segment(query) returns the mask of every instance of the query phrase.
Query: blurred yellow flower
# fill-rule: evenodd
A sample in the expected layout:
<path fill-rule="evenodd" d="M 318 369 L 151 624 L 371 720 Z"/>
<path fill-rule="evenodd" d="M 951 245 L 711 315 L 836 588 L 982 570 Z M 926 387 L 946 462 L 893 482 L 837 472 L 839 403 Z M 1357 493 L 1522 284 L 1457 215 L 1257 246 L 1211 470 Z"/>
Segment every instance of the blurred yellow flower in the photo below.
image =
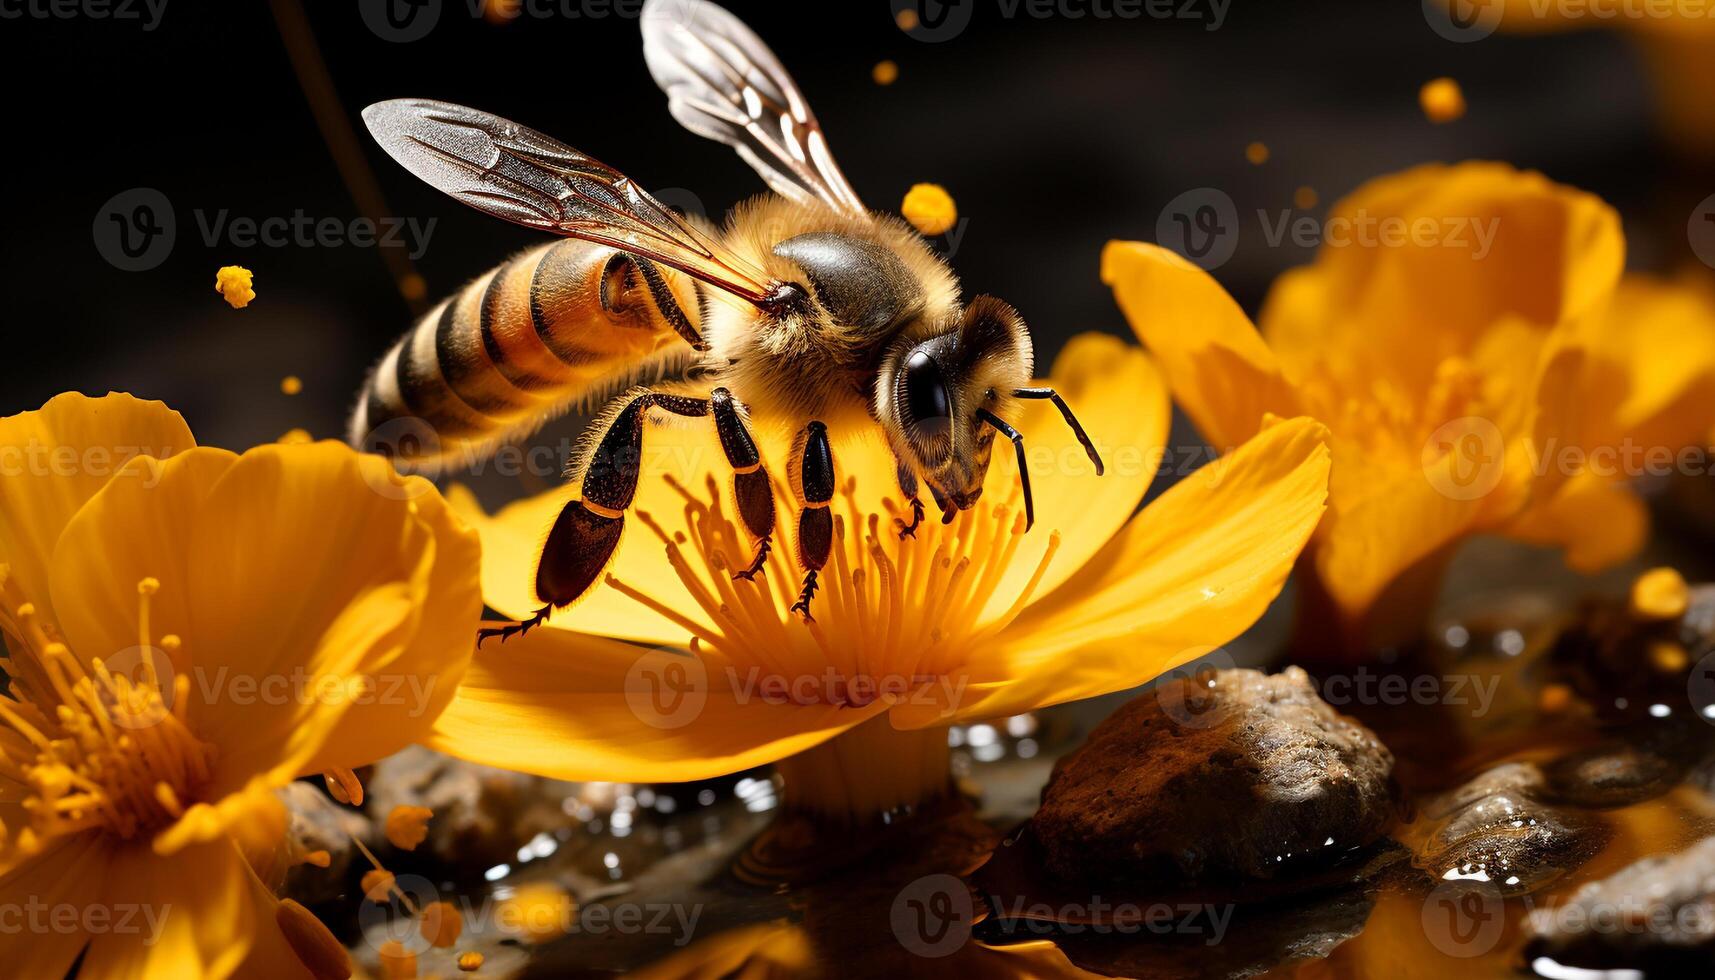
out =
<path fill-rule="evenodd" d="M 1374 180 L 1332 208 L 1316 263 L 1281 275 L 1263 306 L 1260 333 L 1212 276 L 1156 245 L 1114 241 L 1104 253 L 1103 274 L 1133 328 L 1158 357 L 1177 400 L 1215 447 L 1235 446 L 1254 436 L 1268 415 L 1310 415 L 1328 424 L 1335 461 L 1327 515 L 1307 553 L 1306 629 L 1330 617 L 1337 628 L 1314 640 L 1338 651 L 1401 641 L 1418 628 L 1453 546 L 1471 532 L 1492 531 L 1562 548 L 1573 567 L 1592 570 L 1630 556 L 1643 542 L 1648 517 L 1624 479 L 1701 440 L 1715 416 L 1715 301 L 1690 289 L 1641 278 L 1621 282 L 1625 246 L 1616 214 L 1592 196 L 1498 163 L 1426 166 Z"/>
<path fill-rule="evenodd" d="M 181 417 L 163 405 L 118 394 L 96 399 L 68 393 L 0 423 L 0 620 L 5 634 L 10 695 L 0 697 L 0 899 L 49 917 L 0 934 L 0 960 L 13 975 L 59 977 L 80 961 L 79 977 L 305 976 L 304 962 L 325 969 L 338 945 L 307 914 L 279 903 L 251 866 L 273 868 L 286 821 L 273 791 L 300 775 L 373 762 L 424 734 L 464 673 L 481 605 L 475 575 L 479 544 L 428 484 L 335 443 L 261 447 L 241 455 L 197 446 Z"/>
<path fill-rule="evenodd" d="M 1578 0 L 1574 2 L 1545 2 L 1541 0 L 1501 0 L 1490 13 L 1479 14 L 1477 26 L 1525 34 L 1599 28 L 1621 31 L 1640 46 L 1655 89 L 1659 122 L 1683 151 L 1702 157 L 1715 157 L 1715 100 L 1709 97 L 1715 89 L 1715 14 L 1708 0 Z"/>
<path fill-rule="evenodd" d="M 1108 464 L 1101 478 L 1048 403 L 1032 403 L 1014 423 L 1025 436 L 1037 504 L 1037 528 L 1025 534 L 1011 458 L 997 459 L 983 498 L 947 525 L 927 520 L 912 539 L 895 533 L 895 464 L 883 446 L 855 442 L 838 446 L 835 544 L 814 623 L 790 613 L 797 581 L 780 549 L 755 583 L 731 577 L 749 547 L 715 484 L 693 492 L 720 457 L 713 433 L 682 426 L 651 432 L 638 499 L 641 532 L 622 541 L 606 586 L 533 633 L 478 651 L 464 685 L 437 725 L 433 746 L 468 759 L 566 779 L 693 781 L 782 760 L 788 804 L 851 820 L 938 795 L 948 786 L 946 726 L 1132 688 L 1229 640 L 1252 623 L 1276 594 L 1323 509 L 1329 464 L 1322 426 L 1308 419 L 1280 420 L 1226 458 L 1203 467 L 1133 516 L 1162 460 L 1170 415 L 1166 391 L 1153 364 L 1136 346 L 1094 334 L 1074 338 L 1055 364 L 1051 381 L 1077 410 Z M 517 503 L 490 519 L 467 492 L 455 487 L 448 499 L 483 535 L 484 597 L 502 614 L 528 613 L 537 605 L 529 588 L 542 532 L 570 494 L 562 490 Z M 609 638 L 660 645 L 652 651 Z"/>

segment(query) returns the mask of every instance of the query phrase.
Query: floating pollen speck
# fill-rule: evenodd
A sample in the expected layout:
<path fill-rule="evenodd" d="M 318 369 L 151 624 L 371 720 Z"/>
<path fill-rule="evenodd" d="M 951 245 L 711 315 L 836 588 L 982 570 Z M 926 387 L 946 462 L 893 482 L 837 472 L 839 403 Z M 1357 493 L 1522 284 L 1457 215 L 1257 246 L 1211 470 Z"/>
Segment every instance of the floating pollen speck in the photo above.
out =
<path fill-rule="evenodd" d="M 361 879 L 360 886 L 365 898 L 379 904 L 387 904 L 390 900 L 395 878 L 393 874 L 385 869 L 375 868 L 365 873 Z"/>
<path fill-rule="evenodd" d="M 916 9 L 907 8 L 899 11 L 896 15 L 895 20 L 896 24 L 901 31 L 909 32 L 919 27 L 920 19 Z"/>
<path fill-rule="evenodd" d="M 288 375 L 281 380 L 280 385 L 280 389 L 282 393 L 288 396 L 294 396 L 302 392 L 303 384 L 300 378 L 294 375 Z"/>
<path fill-rule="evenodd" d="M 884 86 L 890 85 L 898 79 L 899 69 L 897 63 L 891 60 L 884 60 L 877 63 L 872 70 L 872 78 L 876 84 Z"/>
<path fill-rule="evenodd" d="M 1689 602 L 1689 588 L 1681 574 L 1671 567 L 1658 567 L 1645 572 L 1634 581 L 1630 594 L 1629 609 L 1634 618 L 1647 621 L 1664 621 L 1677 619 L 1685 615 Z"/>
<path fill-rule="evenodd" d="M 393 808 L 385 819 L 385 833 L 389 841 L 397 847 L 404 850 L 413 850 L 426 839 L 428 821 L 433 815 L 431 810 L 422 806 L 400 805 Z"/>
<path fill-rule="evenodd" d="M 1260 141 L 1253 141 L 1246 146 L 1245 151 L 1246 159 L 1253 165 L 1261 165 L 1267 162 L 1270 157 L 1270 151 L 1267 145 Z"/>
<path fill-rule="evenodd" d="M 540 943 L 557 937 L 564 932 L 566 924 L 576 921 L 577 901 L 556 884 L 538 882 L 520 885 L 502 905 L 501 921 L 520 938 L 530 943 Z"/>
<path fill-rule="evenodd" d="M 233 309 L 244 309 L 256 296 L 253 286 L 253 273 L 248 269 L 238 266 L 225 266 L 217 270 L 215 288 Z"/>
<path fill-rule="evenodd" d="M 388 980 L 408 980 L 417 976 L 417 956 L 397 940 L 388 940 L 382 944 L 378 951 L 378 959 L 382 976 Z"/>
<path fill-rule="evenodd" d="M 957 210 L 955 202 L 948 192 L 940 185 L 929 183 L 919 183 L 912 186 L 904 197 L 901 207 L 901 215 L 921 233 L 931 237 L 943 234 L 951 229 L 957 221 Z"/>
<path fill-rule="evenodd" d="M 419 931 L 422 937 L 433 946 L 439 948 L 449 948 L 455 944 L 463 931 L 463 919 L 456 906 L 450 902 L 442 901 L 430 904 L 423 908 L 419 923 Z"/>
<path fill-rule="evenodd" d="M 1451 77 L 1442 77 L 1431 80 L 1422 86 L 1419 97 L 1422 110 L 1427 118 L 1433 123 L 1448 123 L 1460 118 L 1466 113 L 1466 103 L 1460 85 Z"/>
<path fill-rule="evenodd" d="M 399 280 L 398 287 L 403 297 L 408 300 L 420 300 L 426 295 L 426 282 L 421 275 L 413 272 L 407 274 Z"/>
<path fill-rule="evenodd" d="M 1301 186 L 1295 191 L 1293 199 L 1295 207 L 1301 210 L 1308 210 L 1316 207 L 1320 199 L 1314 188 L 1307 186 Z"/>

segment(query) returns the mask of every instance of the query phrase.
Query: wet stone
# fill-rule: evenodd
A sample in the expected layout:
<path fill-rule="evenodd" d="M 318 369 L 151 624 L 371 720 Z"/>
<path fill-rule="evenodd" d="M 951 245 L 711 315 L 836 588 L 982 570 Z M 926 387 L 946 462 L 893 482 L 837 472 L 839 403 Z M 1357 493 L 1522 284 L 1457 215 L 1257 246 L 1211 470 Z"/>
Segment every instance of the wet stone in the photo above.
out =
<path fill-rule="evenodd" d="M 494 865 L 514 860 L 519 848 L 541 834 L 552 834 L 569 824 L 563 801 L 577 791 L 576 784 L 466 762 L 414 745 L 376 764 L 374 773 L 366 782 L 366 811 L 379 822 L 395 807 L 403 805 L 428 807 L 432 812 L 426 840 L 413 853 L 413 857 L 432 858 L 441 866 L 453 869 L 461 876 L 481 872 Z"/>
<path fill-rule="evenodd" d="M 288 856 L 299 856 L 324 850 L 330 859 L 326 868 L 310 863 L 296 863 L 286 871 L 283 893 L 308 906 L 333 900 L 345 892 L 347 874 L 356 855 L 353 838 L 371 840 L 375 828 L 362 813 L 334 801 L 317 787 L 305 781 L 294 781 L 279 790 L 277 794 L 286 807 L 288 815 Z"/>
<path fill-rule="evenodd" d="M 1052 873 L 1068 880 L 1178 881 L 1269 879 L 1323 869 L 1380 838 L 1392 819 L 1391 754 L 1370 731 L 1324 704 L 1302 670 L 1291 668 L 1273 676 L 1250 670 L 1226 670 L 1170 681 L 1126 704 L 1094 730 L 1084 745 L 1056 765 L 1032 824 Z"/>
<path fill-rule="evenodd" d="M 1574 753 L 1543 766 L 1546 796 L 1553 802 L 1596 810 L 1623 807 L 1651 800 L 1677 786 L 1686 772 L 1685 761 L 1627 741 L 1612 741 Z"/>
<path fill-rule="evenodd" d="M 1546 957 L 1563 966 L 1591 969 L 1642 969 L 1650 975 L 1708 975 L 1715 964 L 1715 837 L 1675 854 L 1646 857 L 1609 877 L 1580 887 L 1561 905 L 1532 911 L 1527 921 L 1527 958 Z"/>
<path fill-rule="evenodd" d="M 1551 794 L 1543 771 L 1531 763 L 1509 763 L 1492 768 L 1462 786 L 1425 802 L 1414 836 L 1416 842 L 1413 863 L 1439 881 L 1470 880 L 1491 882 L 1504 896 L 1531 893 L 1581 865 L 1607 842 L 1607 826 L 1584 814 L 1543 802 Z"/>

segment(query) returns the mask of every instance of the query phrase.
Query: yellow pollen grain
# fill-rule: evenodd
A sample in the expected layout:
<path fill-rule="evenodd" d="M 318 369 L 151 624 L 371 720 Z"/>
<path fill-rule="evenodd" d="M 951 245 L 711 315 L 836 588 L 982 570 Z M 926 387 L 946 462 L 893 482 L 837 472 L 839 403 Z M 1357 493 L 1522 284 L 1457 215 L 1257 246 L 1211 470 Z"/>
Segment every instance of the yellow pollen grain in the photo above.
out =
<path fill-rule="evenodd" d="M 1315 189 L 1307 185 L 1298 187 L 1294 193 L 1294 206 L 1301 210 L 1307 210 L 1315 208 L 1319 202 L 1319 196 Z"/>
<path fill-rule="evenodd" d="M 1449 77 L 1440 77 L 1425 83 L 1420 89 L 1419 100 L 1422 111 L 1429 121 L 1439 124 L 1455 121 L 1465 114 L 1467 106 L 1461 87 L 1455 80 Z"/>
<path fill-rule="evenodd" d="M 302 380 L 297 375 L 290 375 L 283 377 L 280 383 L 280 389 L 283 394 L 289 396 L 294 396 L 302 392 L 303 386 Z"/>
<path fill-rule="evenodd" d="M 322 922 L 295 900 L 283 899 L 276 909 L 275 917 L 277 925 L 300 962 L 315 980 L 341 980 L 352 975 L 352 965 L 348 953 Z"/>
<path fill-rule="evenodd" d="M 916 10 L 908 7 L 899 11 L 895 17 L 895 23 L 901 31 L 909 32 L 919 27 L 920 19 Z"/>
<path fill-rule="evenodd" d="M 499 913 L 500 920 L 527 942 L 539 943 L 558 937 L 574 919 L 577 907 L 576 901 L 558 886 L 550 883 L 529 883 L 518 886 L 511 897 L 503 902 Z"/>
<path fill-rule="evenodd" d="M 901 215 L 922 234 L 931 237 L 942 235 L 954 227 L 958 216 L 955 202 L 945 188 L 933 183 L 917 183 L 909 189 L 901 204 Z"/>
<path fill-rule="evenodd" d="M 1538 699 L 1538 709 L 1542 714 L 1549 715 L 1559 714 L 1567 709 L 1572 703 L 1573 693 L 1569 687 L 1563 684 L 1550 684 L 1543 688 Z"/>
<path fill-rule="evenodd" d="M 463 931 L 463 919 L 457 908 L 450 902 L 442 901 L 427 905 L 422 911 L 419 921 L 419 931 L 421 936 L 433 946 L 437 948 L 450 948 L 455 944 Z"/>
<path fill-rule="evenodd" d="M 239 266 L 225 266 L 218 269 L 215 284 L 215 290 L 222 295 L 228 304 L 235 309 L 243 309 L 257 297 L 253 287 L 254 276 L 251 271 Z"/>
<path fill-rule="evenodd" d="M 381 868 L 372 868 L 361 877 L 360 888 L 366 900 L 380 904 L 386 904 L 395 880 L 393 873 Z"/>
<path fill-rule="evenodd" d="M 387 980 L 410 980 L 417 976 L 417 956 L 395 940 L 390 940 L 383 943 L 378 950 L 378 960 L 382 975 Z"/>
<path fill-rule="evenodd" d="M 884 60 L 877 63 L 872 70 L 872 79 L 877 85 L 886 86 L 893 84 L 897 80 L 899 73 L 898 65 L 893 60 Z"/>
<path fill-rule="evenodd" d="M 413 272 L 406 275 L 399 280 L 398 287 L 402 296 L 408 300 L 420 300 L 425 297 L 427 288 L 425 279 L 419 274 Z"/>
<path fill-rule="evenodd" d="M 302 855 L 300 863 L 324 869 L 331 866 L 331 853 L 324 848 L 306 852 Z"/>
<path fill-rule="evenodd" d="M 1669 567 L 1658 567 L 1645 572 L 1634 581 L 1630 592 L 1629 611 L 1634 618 L 1645 621 L 1662 621 L 1678 619 L 1685 614 L 1689 603 L 1689 587 L 1679 572 Z"/>
<path fill-rule="evenodd" d="M 1663 674 L 1680 674 L 1687 670 L 1691 661 L 1688 653 L 1680 643 L 1670 641 L 1658 641 L 1648 644 L 1647 655 L 1652 668 Z"/>
<path fill-rule="evenodd" d="M 481 968 L 484 962 L 484 957 L 482 953 L 475 951 L 468 951 L 458 956 L 457 965 L 462 972 L 473 972 Z"/>
<path fill-rule="evenodd" d="M 425 807 L 409 805 L 400 805 L 394 807 L 386 817 L 384 828 L 386 837 L 394 846 L 407 851 L 413 850 L 426 839 L 428 831 L 428 822 L 433 815 L 431 810 Z"/>
<path fill-rule="evenodd" d="M 1246 159 L 1253 165 L 1259 166 L 1267 162 L 1270 157 L 1270 151 L 1267 145 L 1260 141 L 1253 141 L 1246 146 L 1245 151 Z"/>

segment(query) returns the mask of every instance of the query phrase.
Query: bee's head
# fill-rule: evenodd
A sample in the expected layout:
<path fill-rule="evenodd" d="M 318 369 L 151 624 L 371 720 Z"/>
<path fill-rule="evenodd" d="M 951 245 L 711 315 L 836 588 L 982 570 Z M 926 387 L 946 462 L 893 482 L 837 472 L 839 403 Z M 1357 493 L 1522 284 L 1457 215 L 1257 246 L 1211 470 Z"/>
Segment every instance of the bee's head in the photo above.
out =
<path fill-rule="evenodd" d="M 1017 417 L 1015 392 L 1030 382 L 1032 367 L 1032 342 L 1022 319 L 1010 305 L 986 295 L 973 300 L 957 318 L 929 336 L 910 330 L 886 351 L 876 380 L 875 413 L 892 438 L 896 452 L 928 486 L 947 515 L 972 506 L 981 494 L 997 432 L 996 421 Z"/>

